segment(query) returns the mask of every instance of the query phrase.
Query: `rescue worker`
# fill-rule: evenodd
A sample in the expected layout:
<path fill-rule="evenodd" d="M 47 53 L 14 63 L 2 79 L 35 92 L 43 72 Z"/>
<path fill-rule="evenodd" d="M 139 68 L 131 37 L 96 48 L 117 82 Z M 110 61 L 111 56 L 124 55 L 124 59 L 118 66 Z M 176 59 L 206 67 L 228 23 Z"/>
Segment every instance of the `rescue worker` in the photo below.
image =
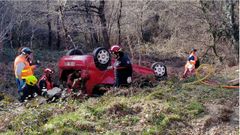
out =
<path fill-rule="evenodd" d="M 44 68 L 44 73 L 39 80 L 38 86 L 41 91 L 43 96 L 45 96 L 49 90 L 53 89 L 54 85 L 53 86 L 52 75 L 54 73 L 53 70 L 49 69 L 51 68 L 46 68 L 45 70 Z"/>
<path fill-rule="evenodd" d="M 182 78 L 186 78 L 189 74 L 190 75 L 194 74 L 195 70 L 199 65 L 199 63 L 198 58 L 196 53 L 197 51 L 196 49 L 192 48 L 192 49 L 189 56 L 187 60 L 187 64 L 186 62 L 184 72 Z"/>
<path fill-rule="evenodd" d="M 84 94 L 88 93 L 86 91 L 85 84 L 89 77 L 87 73 L 86 72 L 86 71 L 79 70 L 75 70 L 74 72 L 68 75 L 67 84 L 68 89 L 68 93 L 75 92 L 73 93 L 82 92 Z"/>
<path fill-rule="evenodd" d="M 26 87 L 24 88 L 26 91 L 28 85 L 24 84 L 26 83 L 26 78 L 27 78 L 34 75 L 34 69 L 36 69 L 37 65 L 31 65 L 30 63 L 32 56 L 32 51 L 31 49 L 27 47 L 23 47 L 20 51 L 20 55 L 19 55 L 15 58 L 14 65 L 14 71 L 16 79 L 16 81 L 18 88 L 18 93 L 20 98 L 19 99 L 20 102 L 23 102 L 27 95 L 26 95 L 24 90 L 23 92 L 23 87 Z"/>
<path fill-rule="evenodd" d="M 113 67 L 110 66 L 108 69 L 114 68 L 114 72 L 115 82 L 114 87 L 127 86 L 129 86 L 131 84 L 132 80 L 132 65 L 130 60 L 128 56 L 123 52 L 121 47 L 118 45 L 113 45 L 110 49 L 110 51 L 112 55 L 115 60 Z"/>
<path fill-rule="evenodd" d="M 57 87 L 57 85 L 53 83 L 52 76 L 54 72 L 52 69 L 49 68 L 45 68 L 47 69 L 44 69 L 44 73 L 41 77 L 38 83 L 38 86 L 41 92 L 41 95 L 47 98 L 47 102 L 51 102 L 55 101 L 55 100 L 60 98 L 62 94 L 62 90 L 61 89 Z"/>

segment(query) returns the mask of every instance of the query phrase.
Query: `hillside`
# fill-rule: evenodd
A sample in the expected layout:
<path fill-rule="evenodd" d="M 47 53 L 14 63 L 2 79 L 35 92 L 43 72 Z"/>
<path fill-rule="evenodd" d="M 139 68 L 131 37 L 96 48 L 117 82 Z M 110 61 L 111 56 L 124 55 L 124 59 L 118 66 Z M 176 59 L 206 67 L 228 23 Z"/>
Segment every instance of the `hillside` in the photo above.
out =
<path fill-rule="evenodd" d="M 239 135 L 239 89 L 230 89 L 224 86 L 237 85 L 228 81 L 235 79 L 239 82 L 239 0 L 42 0 L 34 1 L 6 0 L 0 2 L 0 127 L 0 134 L 12 135 L 19 134 L 33 135 L 37 134 L 70 135 L 94 134 L 121 135 L 180 135 Z M 75 71 L 76 67 L 68 68 L 63 75 L 58 63 L 63 56 L 73 57 L 68 61 L 62 62 L 64 66 L 78 66 L 77 62 L 88 65 L 86 70 L 95 69 L 103 76 L 107 74 L 107 66 L 110 66 L 113 55 L 109 54 L 99 59 L 108 60 L 107 64 L 103 62 L 104 68 L 99 68 L 95 58 L 89 65 L 88 61 L 81 62 L 79 56 L 69 56 L 71 50 L 77 50 L 83 54 L 94 54 L 93 50 L 102 46 L 108 50 L 114 45 L 119 45 L 120 50 L 127 54 L 134 65 L 149 67 L 144 69 L 148 70 L 149 76 L 142 77 L 143 71 L 133 75 L 133 83 L 130 88 L 119 88 L 115 90 L 111 88 L 105 95 L 99 97 L 77 98 L 73 97 L 65 98 L 55 102 L 47 103 L 45 98 L 39 96 L 22 104 L 17 101 L 18 94 L 15 73 L 13 65 L 15 59 L 21 52 L 21 48 L 28 47 L 33 51 L 27 57 L 34 62 L 41 61 L 34 71 L 34 76 L 39 79 L 42 75 L 45 68 L 50 68 L 54 70 L 53 82 L 65 90 L 60 76 L 62 75 L 66 78 L 69 73 Z M 197 50 L 195 57 L 206 67 L 184 81 L 180 79 L 183 74 L 185 64 L 191 50 Z M 166 69 L 168 76 L 156 81 L 155 76 L 150 68 L 152 64 L 157 62 L 163 64 Z M 100 77 L 94 74 L 91 79 L 95 82 Z M 154 85 L 145 85 L 151 80 Z M 111 74 L 112 83 L 115 77 Z"/>
<path fill-rule="evenodd" d="M 151 88 L 140 88 L 118 89 L 107 93 L 103 96 L 98 98 L 78 99 L 70 99 L 53 103 L 47 104 L 39 97 L 35 100 L 30 101 L 22 106 L 18 104 L 8 96 L 1 94 L 0 127 L 1 133 L 6 134 L 172 134 L 170 135 L 179 134 L 199 135 L 212 134 L 224 134 L 239 135 L 239 129 L 238 125 L 239 121 L 239 92 L 235 89 L 226 89 L 218 87 L 201 84 L 193 85 L 187 85 L 185 80 L 183 83 L 176 78 L 172 78 L 168 80 L 160 82 L 157 87 Z M 219 80 L 227 79 L 222 75 L 217 76 Z M 236 75 L 230 75 L 227 77 L 233 77 Z M 193 81 L 193 78 L 186 81 Z"/>

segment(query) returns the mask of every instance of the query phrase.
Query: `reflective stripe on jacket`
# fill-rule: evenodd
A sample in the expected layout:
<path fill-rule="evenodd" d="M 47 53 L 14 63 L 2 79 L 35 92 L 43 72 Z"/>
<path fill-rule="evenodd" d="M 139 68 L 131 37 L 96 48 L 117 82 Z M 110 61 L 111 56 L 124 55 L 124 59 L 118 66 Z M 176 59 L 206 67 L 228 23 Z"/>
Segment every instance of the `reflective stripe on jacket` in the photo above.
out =
<path fill-rule="evenodd" d="M 18 78 L 17 73 L 16 75 L 16 70 L 17 66 L 20 62 L 24 63 L 25 66 L 21 73 L 21 75 L 22 79 L 26 79 L 26 77 L 33 75 L 33 69 L 32 65 L 31 67 L 29 63 L 25 57 L 26 56 L 20 55 L 16 57 L 14 63 L 14 67 L 15 77 Z"/>

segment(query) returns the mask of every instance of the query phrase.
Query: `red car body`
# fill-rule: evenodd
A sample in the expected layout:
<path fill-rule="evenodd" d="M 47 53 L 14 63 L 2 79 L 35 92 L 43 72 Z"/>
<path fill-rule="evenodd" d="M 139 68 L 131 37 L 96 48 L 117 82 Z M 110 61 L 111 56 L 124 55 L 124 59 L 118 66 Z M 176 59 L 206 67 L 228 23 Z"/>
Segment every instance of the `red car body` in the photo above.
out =
<path fill-rule="evenodd" d="M 89 78 L 86 83 L 86 90 L 88 95 L 91 96 L 93 93 L 93 89 L 98 86 L 103 85 L 113 85 L 115 81 L 114 80 L 114 69 L 112 69 L 100 70 L 96 65 L 94 61 L 94 56 L 92 55 L 73 55 L 69 56 L 64 56 L 60 59 L 58 64 L 60 80 L 65 81 L 67 80 L 68 73 L 69 74 L 75 70 L 80 70 L 78 69 L 85 71 L 88 75 Z M 133 71 L 142 75 L 154 75 L 154 71 L 153 69 L 142 66 L 137 65 L 132 63 Z M 111 64 L 113 64 L 115 60 L 111 60 Z"/>

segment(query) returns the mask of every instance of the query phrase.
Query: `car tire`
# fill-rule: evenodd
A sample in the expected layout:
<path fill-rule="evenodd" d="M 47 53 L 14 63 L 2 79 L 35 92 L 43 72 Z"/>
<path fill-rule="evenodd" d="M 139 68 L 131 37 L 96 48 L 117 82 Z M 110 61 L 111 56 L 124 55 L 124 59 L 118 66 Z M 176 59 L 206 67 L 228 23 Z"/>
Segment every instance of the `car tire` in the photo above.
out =
<path fill-rule="evenodd" d="M 155 63 L 153 63 L 151 67 L 153 69 L 154 73 L 154 74 L 158 79 L 163 78 L 167 76 L 167 70 L 166 66 L 161 63 L 157 62 Z"/>
<path fill-rule="evenodd" d="M 93 51 L 94 61 L 97 68 L 101 70 L 106 70 L 109 65 L 110 65 L 111 61 L 111 56 L 108 50 L 102 47 L 99 47 L 97 48 Z"/>
<path fill-rule="evenodd" d="M 73 49 L 69 50 L 66 54 L 66 56 L 77 55 L 83 55 L 83 51 L 79 49 Z"/>

